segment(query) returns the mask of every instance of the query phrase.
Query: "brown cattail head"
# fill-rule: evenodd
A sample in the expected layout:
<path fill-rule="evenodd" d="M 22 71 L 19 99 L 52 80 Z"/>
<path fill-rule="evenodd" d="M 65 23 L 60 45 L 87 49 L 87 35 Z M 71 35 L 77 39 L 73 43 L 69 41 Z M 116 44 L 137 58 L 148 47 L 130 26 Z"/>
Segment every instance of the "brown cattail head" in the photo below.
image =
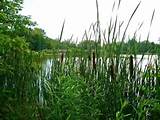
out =
<path fill-rule="evenodd" d="M 133 77 L 133 70 L 134 72 L 133 67 L 133 56 L 131 54 L 130 59 L 129 66 L 130 76 L 131 77 Z"/>
<path fill-rule="evenodd" d="M 115 73 L 114 62 L 112 58 L 110 69 L 111 76 L 111 80 L 115 80 Z"/>
<path fill-rule="evenodd" d="M 95 58 L 96 60 L 95 52 L 93 52 L 93 69 L 96 69 L 96 61 Z"/>

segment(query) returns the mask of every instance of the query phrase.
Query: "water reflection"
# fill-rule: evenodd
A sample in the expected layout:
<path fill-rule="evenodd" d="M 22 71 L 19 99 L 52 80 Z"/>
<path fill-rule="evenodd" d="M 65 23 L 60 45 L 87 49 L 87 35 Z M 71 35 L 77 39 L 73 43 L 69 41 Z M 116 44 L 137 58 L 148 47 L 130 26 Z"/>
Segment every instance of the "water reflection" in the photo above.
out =
<path fill-rule="evenodd" d="M 134 58 L 134 63 L 136 66 L 137 67 L 143 71 L 148 67 L 156 67 L 154 66 L 156 61 L 159 62 L 158 57 L 158 55 L 136 55 Z M 43 77 L 47 77 L 49 80 L 51 76 L 52 67 L 54 63 L 54 60 L 50 58 L 51 59 L 45 59 L 47 60 L 43 61 L 42 69 L 43 73 Z M 75 66 L 78 70 L 79 67 L 79 63 L 80 65 L 81 60 L 83 60 L 83 58 L 79 58 L 77 57 L 72 59 L 74 59 Z M 121 57 L 125 59 L 125 58 L 129 58 L 129 55 L 121 55 Z M 103 57 L 99 58 L 99 61 L 102 65 L 103 61 L 103 58 L 101 58 Z M 67 60 L 65 57 L 63 62 L 65 65 L 65 60 Z M 107 62 L 108 65 L 109 59 L 107 59 L 106 63 Z M 87 64 L 90 61 L 86 61 Z M 56 59 L 59 61 L 60 61 L 60 59 Z M 89 67 L 88 64 L 87 65 L 86 63 L 87 67 Z"/>

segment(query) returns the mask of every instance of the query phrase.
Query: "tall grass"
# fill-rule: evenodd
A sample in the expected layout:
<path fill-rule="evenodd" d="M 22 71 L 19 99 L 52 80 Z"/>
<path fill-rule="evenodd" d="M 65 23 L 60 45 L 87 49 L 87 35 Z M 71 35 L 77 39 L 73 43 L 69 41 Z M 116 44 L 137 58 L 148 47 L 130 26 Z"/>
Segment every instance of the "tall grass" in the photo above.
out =
<path fill-rule="evenodd" d="M 123 22 L 118 22 L 118 16 L 116 16 L 115 22 L 111 17 L 109 26 L 104 33 L 101 29 L 99 17 L 98 1 L 96 0 L 97 14 L 97 22 L 90 27 L 93 28 L 94 37 L 96 42 L 95 49 L 88 48 L 88 52 L 82 52 L 79 57 L 72 56 L 69 51 L 60 53 L 59 57 L 55 56 L 51 59 L 52 63 L 51 70 L 47 75 L 43 69 L 43 66 L 39 60 L 41 57 L 28 49 L 27 45 L 20 40 L 16 43 L 11 39 L 7 38 L 8 42 L 4 41 L 6 46 L 4 48 L 7 54 L 1 56 L 0 61 L 5 68 L 0 66 L 1 74 L 0 73 L 1 83 L 1 102 L 0 117 L 3 119 L 19 119 L 58 120 L 118 120 L 133 119 L 137 120 L 150 119 L 157 120 L 160 115 L 160 107 L 159 103 L 160 97 L 159 93 L 160 89 L 159 87 L 160 83 L 160 69 L 158 60 L 154 62 L 152 66 L 147 66 L 143 70 L 139 65 L 143 61 L 145 53 L 143 54 L 141 59 L 137 62 L 137 54 L 130 54 L 130 51 L 124 56 L 120 54 L 123 49 L 123 44 L 118 44 L 116 39 L 120 39 L 120 34 L 122 35 L 121 42 L 125 40 L 127 30 L 135 13 L 140 5 L 140 3 L 138 4 L 132 14 L 131 14 L 123 33 L 121 33 L 121 29 Z M 102 50 L 99 50 L 101 43 L 105 44 L 114 43 Z M 117 3 L 115 2 L 112 10 L 120 8 L 121 0 Z M 5 49 L 10 44 L 17 44 L 16 48 Z M 59 40 L 62 40 L 63 31 L 65 22 L 64 21 Z M 151 25 L 154 17 L 154 11 L 151 20 Z M 89 39 L 87 32 L 85 32 L 85 36 Z M 136 52 L 136 45 L 134 50 Z"/>

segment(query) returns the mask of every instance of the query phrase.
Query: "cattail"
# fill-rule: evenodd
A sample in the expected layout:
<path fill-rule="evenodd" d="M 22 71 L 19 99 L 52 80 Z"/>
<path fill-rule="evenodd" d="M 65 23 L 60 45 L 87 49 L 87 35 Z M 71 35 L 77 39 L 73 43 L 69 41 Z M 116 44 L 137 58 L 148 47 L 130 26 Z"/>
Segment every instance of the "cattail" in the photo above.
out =
<path fill-rule="evenodd" d="M 133 56 L 131 54 L 130 59 L 129 69 L 130 73 L 130 78 L 134 77 L 133 76 Z"/>
<path fill-rule="evenodd" d="M 97 70 L 96 69 L 96 61 L 95 58 L 96 60 L 95 56 L 95 52 L 93 52 L 93 69 Z"/>
<path fill-rule="evenodd" d="M 111 80 L 115 80 L 115 72 L 113 59 L 112 58 L 110 69 L 111 76 Z"/>
<path fill-rule="evenodd" d="M 156 82 L 157 88 L 159 88 L 160 82 L 159 69 L 158 65 L 158 61 L 155 62 L 156 68 Z"/>

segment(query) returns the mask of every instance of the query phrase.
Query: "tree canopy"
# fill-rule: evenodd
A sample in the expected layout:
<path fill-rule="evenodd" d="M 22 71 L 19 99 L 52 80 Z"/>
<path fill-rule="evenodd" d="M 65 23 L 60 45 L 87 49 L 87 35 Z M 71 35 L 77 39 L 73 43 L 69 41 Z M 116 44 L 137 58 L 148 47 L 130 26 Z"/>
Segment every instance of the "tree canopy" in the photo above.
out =
<path fill-rule="evenodd" d="M 18 36 L 24 36 L 28 34 L 29 30 L 29 28 L 30 28 L 34 25 L 36 25 L 34 24 L 36 23 L 31 21 L 29 16 L 24 16 L 19 14 L 20 10 L 22 10 L 22 8 L 23 0 L 1 0 L 0 3 L 0 32 L 1 34 L 5 34 L 9 35 L 13 37 Z"/>

